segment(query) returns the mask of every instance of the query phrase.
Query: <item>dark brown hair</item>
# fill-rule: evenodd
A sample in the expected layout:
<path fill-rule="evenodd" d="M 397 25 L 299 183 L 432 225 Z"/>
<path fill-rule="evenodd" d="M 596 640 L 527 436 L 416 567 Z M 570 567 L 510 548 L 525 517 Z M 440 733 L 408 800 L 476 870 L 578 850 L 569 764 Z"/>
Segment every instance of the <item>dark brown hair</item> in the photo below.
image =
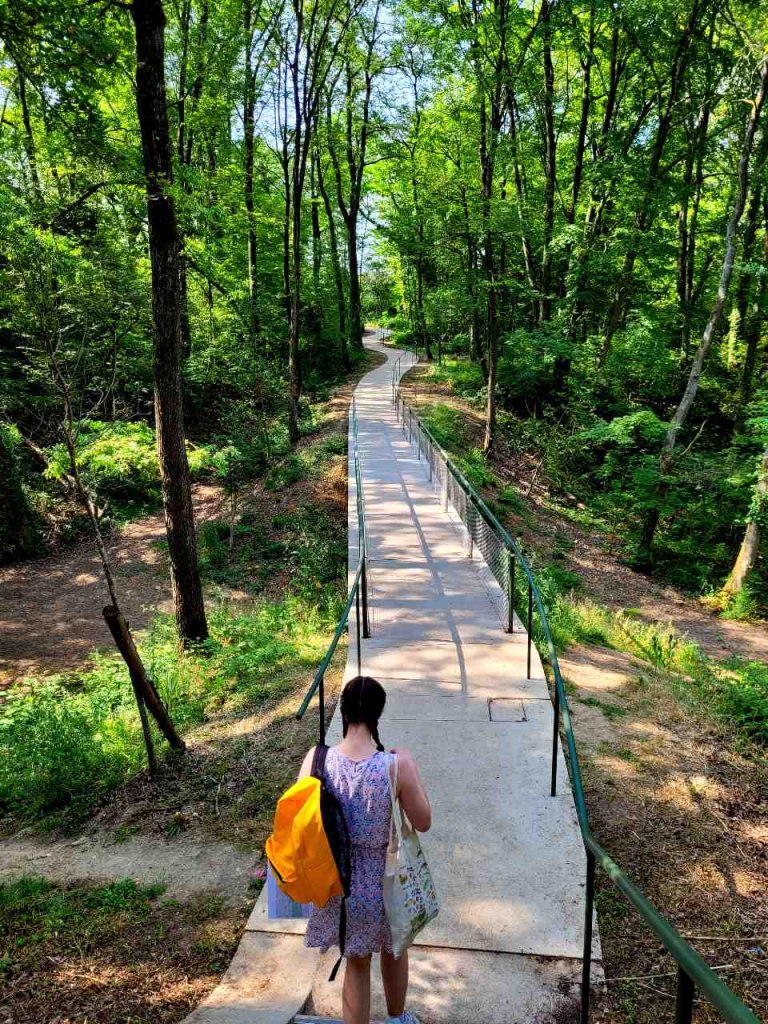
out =
<path fill-rule="evenodd" d="M 378 732 L 378 723 L 386 702 L 386 692 L 378 681 L 369 676 L 357 676 L 346 683 L 341 696 L 341 710 L 344 736 L 346 737 L 350 724 L 364 724 L 368 728 L 379 751 L 384 751 Z"/>

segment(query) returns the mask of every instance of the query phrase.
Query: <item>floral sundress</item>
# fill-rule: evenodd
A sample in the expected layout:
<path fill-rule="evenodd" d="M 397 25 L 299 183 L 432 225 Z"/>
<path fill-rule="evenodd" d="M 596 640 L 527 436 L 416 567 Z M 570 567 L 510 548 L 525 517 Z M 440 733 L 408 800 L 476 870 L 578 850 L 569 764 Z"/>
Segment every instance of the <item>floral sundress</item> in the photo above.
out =
<path fill-rule="evenodd" d="M 326 784 L 343 808 L 349 831 L 352 849 L 352 868 L 351 893 L 347 900 L 346 956 L 365 956 L 381 951 L 392 952 L 392 940 L 384 909 L 382 888 L 391 823 L 391 802 L 389 788 L 389 758 L 384 752 L 377 752 L 363 761 L 355 761 L 340 753 L 336 747 L 331 747 L 327 755 L 325 772 Z M 323 909 L 315 909 L 308 922 L 305 941 L 307 947 L 320 947 L 323 952 L 338 945 L 341 897 L 333 897 Z"/>

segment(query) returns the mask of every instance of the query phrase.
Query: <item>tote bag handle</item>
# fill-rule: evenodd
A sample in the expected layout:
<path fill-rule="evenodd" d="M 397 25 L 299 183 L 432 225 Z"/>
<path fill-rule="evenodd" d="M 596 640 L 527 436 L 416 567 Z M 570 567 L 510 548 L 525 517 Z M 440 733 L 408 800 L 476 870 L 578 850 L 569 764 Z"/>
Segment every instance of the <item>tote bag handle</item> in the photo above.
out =
<path fill-rule="evenodd" d="M 394 828 L 397 834 L 398 842 L 402 846 L 402 811 L 398 803 L 397 794 L 398 764 L 397 757 L 394 753 L 391 757 L 391 762 L 394 768 L 394 780 L 388 768 L 387 774 L 392 808 L 392 823 L 391 828 Z M 390 839 L 393 833 L 390 830 Z"/>

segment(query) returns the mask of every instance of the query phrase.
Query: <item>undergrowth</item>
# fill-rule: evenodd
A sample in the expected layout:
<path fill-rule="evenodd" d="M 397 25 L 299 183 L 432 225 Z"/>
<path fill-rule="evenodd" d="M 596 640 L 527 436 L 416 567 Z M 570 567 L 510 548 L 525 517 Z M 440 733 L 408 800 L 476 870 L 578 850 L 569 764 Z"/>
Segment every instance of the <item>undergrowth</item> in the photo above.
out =
<path fill-rule="evenodd" d="M 735 657 L 724 663 L 714 661 L 705 656 L 698 645 L 672 628 L 642 621 L 632 608 L 616 612 L 579 595 L 579 578 L 555 565 L 535 567 L 535 575 L 547 614 L 553 645 L 558 652 L 579 644 L 602 646 L 634 655 L 668 677 L 681 699 L 707 709 L 714 717 L 734 726 L 745 741 L 768 747 L 768 665 Z M 540 651 L 546 652 L 546 638 L 536 615 L 534 619 L 534 632 Z M 517 608 L 524 610 L 528 595 L 518 576 Z"/>
<path fill-rule="evenodd" d="M 46 818 L 51 827 L 84 817 L 97 801 L 143 767 L 145 756 L 139 720 L 125 665 L 116 654 L 94 654 L 90 670 L 26 683 L 13 691 L 0 709 L 0 812 L 18 819 Z M 260 602 L 250 611 L 234 615 L 220 607 L 209 615 L 210 639 L 196 650 L 180 655 L 173 618 L 159 615 L 138 643 L 144 662 L 181 733 L 221 710 L 257 709 L 297 674 L 310 670 L 321 660 L 342 599 L 339 591 L 338 599 L 319 606 L 300 596 L 289 596 L 278 603 Z"/>

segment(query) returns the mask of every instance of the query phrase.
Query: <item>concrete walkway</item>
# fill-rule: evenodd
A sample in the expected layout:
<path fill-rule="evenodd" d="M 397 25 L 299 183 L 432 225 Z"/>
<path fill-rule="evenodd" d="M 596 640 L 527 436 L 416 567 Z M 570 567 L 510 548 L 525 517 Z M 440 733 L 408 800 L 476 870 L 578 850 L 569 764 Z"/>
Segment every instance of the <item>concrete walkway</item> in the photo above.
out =
<path fill-rule="evenodd" d="M 511 636 L 503 630 L 503 595 L 482 561 L 467 557 L 466 535 L 458 518 L 446 512 L 417 454 L 398 424 L 391 400 L 392 365 L 400 353 L 376 344 L 368 336 L 368 346 L 387 355 L 388 363 L 366 375 L 355 390 L 369 549 L 372 636 L 363 647 L 363 671 L 381 680 L 389 695 L 380 731 L 386 747 L 408 747 L 417 759 L 433 805 L 434 827 L 422 840 L 441 900 L 441 914 L 422 934 L 413 952 L 409 1005 L 425 1024 L 521 1024 L 548 1010 L 578 980 L 582 956 L 585 859 L 561 750 L 559 796 L 551 798 L 549 788 L 553 712 L 542 667 L 534 649 L 531 680 L 526 679 L 526 637 L 520 622 Z M 268 921 L 264 899 L 259 901 L 250 919 L 226 999 L 213 1017 L 202 1007 L 189 1019 L 195 1022 L 285 1024 L 309 997 L 307 1012 L 330 1018 L 341 1018 L 341 984 L 327 984 L 333 953 L 321 960 L 300 944 L 305 922 Z M 357 566 L 357 528 L 353 466 L 350 462 L 350 578 Z M 379 983 L 374 984 L 373 1017 L 381 1020 L 386 1015 Z M 278 978 L 266 975 L 262 968 L 284 956 Z M 341 738 L 338 713 L 330 728 L 329 743 Z M 347 679 L 357 673 L 356 656 L 351 643 Z M 592 958 L 601 959 L 597 929 Z"/>

